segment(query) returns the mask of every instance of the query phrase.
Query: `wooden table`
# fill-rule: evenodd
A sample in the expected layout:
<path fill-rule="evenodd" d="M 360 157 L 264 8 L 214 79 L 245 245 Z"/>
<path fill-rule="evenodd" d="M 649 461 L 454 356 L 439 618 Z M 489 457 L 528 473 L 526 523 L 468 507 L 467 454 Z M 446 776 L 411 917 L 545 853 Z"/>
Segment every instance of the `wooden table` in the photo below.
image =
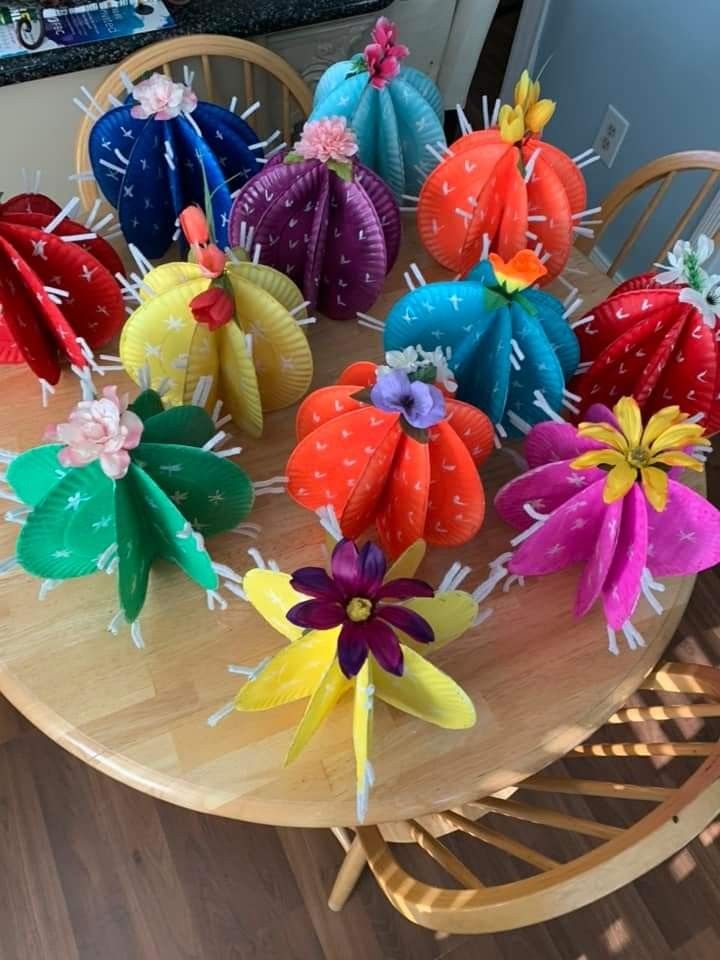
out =
<path fill-rule="evenodd" d="M 228 663 L 254 665 L 285 643 L 247 604 L 235 599 L 225 612 L 208 612 L 203 592 L 168 565 L 153 573 L 142 620 L 146 650 L 135 650 L 126 631 L 115 638 L 105 628 L 117 608 L 115 581 L 101 574 L 64 584 L 39 603 L 38 581 L 19 570 L 0 579 L 0 691 L 52 739 L 94 767 L 146 793 L 200 811 L 269 824 L 326 827 L 356 822 L 350 702 L 338 705 L 297 762 L 285 770 L 281 763 L 305 703 L 256 714 L 233 714 L 212 730 L 206 718 L 234 695 L 242 679 L 227 673 Z M 647 641 L 646 649 L 609 656 L 603 618 L 597 610 L 577 623 L 571 615 L 578 571 L 573 570 L 490 595 L 491 618 L 437 654 L 434 661 L 461 684 L 476 704 L 478 720 L 472 731 L 444 731 L 377 704 L 373 756 L 377 781 L 370 798 L 368 822 L 387 822 L 444 809 L 510 786 L 559 757 L 599 726 L 627 697 L 659 659 L 690 597 L 693 579 L 671 581 L 662 599 L 668 612 L 657 618 L 642 600 L 633 621 Z M 46 423 L 63 418 L 78 397 L 77 381 L 65 375 L 47 411 L 41 409 L 36 381 L 25 368 L 4 368 L 0 373 L 0 447 L 21 450 L 39 443 Z M 323 533 L 312 515 L 282 496 L 261 497 L 250 519 L 263 525 L 258 547 L 285 570 L 323 561 Z M 316 386 L 331 382 L 349 360 L 381 357 L 380 336 L 357 325 L 324 321 L 309 330 L 317 365 Z M 432 549 L 421 573 L 435 583 L 455 558 L 473 566 L 469 589 L 485 578 L 488 562 L 506 549 L 512 533 L 490 509 L 479 536 L 460 551 Z M 248 442 L 239 461 L 256 481 L 281 473 L 294 439 L 294 408 L 269 416 L 262 442 Z M 402 272 L 414 257 L 430 280 L 447 276 L 420 251 L 411 227 L 401 259 L 373 313 L 380 318 L 404 288 Z M 234 533 L 210 541 L 212 556 L 242 572 L 255 565 L 245 552 L 252 543 Z M 586 273 L 573 276 L 588 305 L 599 301 L 613 285 L 578 253 L 572 264 Z M 496 452 L 482 471 L 489 497 L 516 469 L 508 456 Z M 11 555 L 18 527 L 8 523 L 0 525 L 0 559 Z"/>

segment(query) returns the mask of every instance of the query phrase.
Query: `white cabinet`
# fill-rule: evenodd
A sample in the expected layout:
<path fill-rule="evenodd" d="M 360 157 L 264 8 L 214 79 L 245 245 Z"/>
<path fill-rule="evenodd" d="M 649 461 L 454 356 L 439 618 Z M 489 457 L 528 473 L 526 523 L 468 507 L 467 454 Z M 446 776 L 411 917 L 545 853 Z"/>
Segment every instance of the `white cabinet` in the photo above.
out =
<path fill-rule="evenodd" d="M 497 0 L 396 0 L 381 13 L 397 23 L 399 40 L 411 49 L 411 65 L 427 73 L 437 81 L 444 96 L 446 108 L 452 108 L 458 102 L 464 102 L 489 25 L 497 5 Z M 370 14 L 278 33 L 263 37 L 261 41 L 291 63 L 312 87 L 328 66 L 363 50 L 378 14 Z"/>

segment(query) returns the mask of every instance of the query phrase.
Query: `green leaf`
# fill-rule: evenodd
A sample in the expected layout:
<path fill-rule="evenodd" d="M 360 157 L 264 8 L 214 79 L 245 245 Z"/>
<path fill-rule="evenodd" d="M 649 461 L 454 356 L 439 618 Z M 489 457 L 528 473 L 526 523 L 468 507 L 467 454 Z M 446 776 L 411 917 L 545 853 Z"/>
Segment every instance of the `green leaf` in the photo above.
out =
<path fill-rule="evenodd" d="M 502 293 L 500 289 L 493 289 L 488 286 L 484 287 L 485 310 L 492 311 L 497 310 L 507 306 L 509 301 L 508 297 Z"/>
<path fill-rule="evenodd" d="M 250 511 L 254 501 L 254 492 L 250 480 L 242 469 L 230 461 L 193 447 L 168 444 L 153 444 L 143 443 L 136 450 L 136 462 L 142 462 L 144 470 L 163 491 L 187 520 L 205 536 L 231 529 L 244 520 Z"/>
<path fill-rule="evenodd" d="M 116 534 L 114 517 L 113 494 L 114 483 L 102 471 L 98 462 L 85 467 L 72 469 L 53 487 L 44 499 L 33 509 L 21 531 L 17 544 L 17 554 L 20 564 L 29 572 L 40 577 L 61 580 L 88 575 L 97 571 L 97 559 L 115 540 Z"/>
<path fill-rule="evenodd" d="M 296 151 L 289 151 L 285 156 L 283 162 L 286 164 L 294 164 L 298 163 L 305 162 L 305 158 L 300 154 Z"/>
<path fill-rule="evenodd" d="M 129 409 L 135 413 L 141 420 L 146 421 L 152 417 L 163 412 L 164 409 L 160 395 L 154 390 L 149 389 L 141 392 L 135 400 L 129 404 Z"/>
<path fill-rule="evenodd" d="M 151 417 L 145 422 L 142 438 L 143 443 L 175 444 L 202 447 L 217 431 L 211 416 L 203 408 L 192 405 L 186 405 L 171 408 Z M 134 459 L 138 456 L 136 449 L 132 455 Z"/>
<path fill-rule="evenodd" d="M 27 505 L 35 506 L 74 468 L 63 468 L 58 461 L 58 453 L 63 448 L 63 444 L 51 444 L 37 447 L 29 450 L 17 457 L 9 465 L 7 471 L 7 480 L 21 500 Z"/>
<path fill-rule="evenodd" d="M 352 163 L 348 161 L 346 162 L 334 160 L 330 160 L 326 162 L 327 168 L 335 173 L 343 180 L 347 182 L 352 182 L 353 176 L 353 170 Z"/>
<path fill-rule="evenodd" d="M 345 79 L 347 79 L 351 77 L 368 71 L 368 67 L 367 62 L 363 53 L 359 53 L 354 55 L 351 61 L 352 65 L 352 69 L 347 73 Z"/>
<path fill-rule="evenodd" d="M 407 436 L 415 440 L 420 443 L 428 443 L 429 437 L 427 429 L 415 427 L 406 420 L 404 416 L 401 416 L 399 421 L 401 428 Z"/>

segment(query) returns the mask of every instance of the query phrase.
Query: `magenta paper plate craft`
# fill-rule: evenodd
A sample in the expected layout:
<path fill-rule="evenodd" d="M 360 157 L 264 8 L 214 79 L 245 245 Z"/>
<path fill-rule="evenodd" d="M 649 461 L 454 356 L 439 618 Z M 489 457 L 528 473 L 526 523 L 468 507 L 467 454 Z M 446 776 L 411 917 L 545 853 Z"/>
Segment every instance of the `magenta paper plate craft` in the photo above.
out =
<path fill-rule="evenodd" d="M 611 411 L 602 405 L 591 406 L 579 426 L 552 421 L 537 424 L 527 435 L 525 449 L 529 470 L 500 489 L 494 502 L 501 518 L 521 531 L 511 542 L 513 551 L 496 560 L 490 580 L 495 584 L 507 573 L 520 577 L 549 575 L 574 564 L 582 566 L 574 612 L 580 618 L 600 599 L 604 610 L 610 651 L 618 654 L 617 631 L 622 632 L 631 650 L 645 642 L 631 621 L 641 593 L 658 615 L 663 609 L 655 594 L 665 589 L 655 578 L 690 575 L 720 562 L 720 512 L 701 495 L 675 479 L 681 470 L 703 471 L 704 453 L 710 446 L 702 427 L 675 405 L 660 410 L 643 424 L 640 410 L 634 398 L 624 396 Z"/>

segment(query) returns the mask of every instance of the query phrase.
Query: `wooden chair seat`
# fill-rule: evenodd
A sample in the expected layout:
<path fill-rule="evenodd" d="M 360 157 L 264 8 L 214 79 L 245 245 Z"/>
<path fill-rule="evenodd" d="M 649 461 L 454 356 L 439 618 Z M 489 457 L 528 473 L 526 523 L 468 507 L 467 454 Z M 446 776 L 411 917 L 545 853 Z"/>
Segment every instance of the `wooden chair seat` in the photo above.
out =
<path fill-rule="evenodd" d="M 523 781 L 513 795 L 485 797 L 459 811 L 449 810 L 434 816 L 432 823 L 456 834 L 442 841 L 418 821 L 405 821 L 398 835 L 405 829 L 415 842 L 412 869 L 402 865 L 408 849 L 391 847 L 378 826 L 359 827 L 354 841 L 346 833 L 347 853 L 329 905 L 339 910 L 366 862 L 387 898 L 410 921 L 442 933 L 494 933 L 548 920 L 593 902 L 644 874 L 690 842 L 720 811 L 720 741 L 712 727 L 720 716 L 720 671 L 706 666 L 665 663 L 651 673 L 632 702 L 612 716 L 596 735 L 570 752 L 559 765 Z M 486 887 L 482 875 L 483 859 L 492 856 L 495 877 L 500 857 L 504 859 L 507 882 Z M 614 771 L 619 765 L 625 773 L 621 779 L 609 779 L 602 766 L 612 758 Z M 425 881 L 427 870 L 444 872 L 446 883 Z M 469 844 L 477 845 L 474 853 L 468 854 Z"/>

